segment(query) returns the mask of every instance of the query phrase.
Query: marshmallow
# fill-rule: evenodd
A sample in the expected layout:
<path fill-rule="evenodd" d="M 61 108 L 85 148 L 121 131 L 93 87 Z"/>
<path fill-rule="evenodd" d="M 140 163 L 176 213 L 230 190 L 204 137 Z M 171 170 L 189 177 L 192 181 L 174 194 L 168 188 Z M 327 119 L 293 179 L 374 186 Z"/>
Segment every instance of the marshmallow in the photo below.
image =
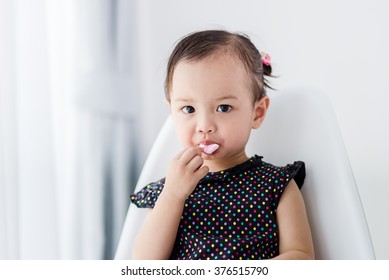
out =
<path fill-rule="evenodd" d="M 205 153 L 209 155 L 213 154 L 219 147 L 219 145 L 217 144 L 209 144 L 211 145 L 200 144 L 199 146 L 203 151 Z"/>

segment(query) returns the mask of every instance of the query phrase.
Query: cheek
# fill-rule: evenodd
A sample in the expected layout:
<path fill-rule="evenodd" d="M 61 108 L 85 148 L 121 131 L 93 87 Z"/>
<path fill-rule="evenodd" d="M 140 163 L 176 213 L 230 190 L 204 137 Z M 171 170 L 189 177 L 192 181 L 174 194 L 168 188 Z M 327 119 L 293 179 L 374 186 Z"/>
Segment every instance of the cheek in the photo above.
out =
<path fill-rule="evenodd" d="M 175 122 L 175 125 L 177 137 L 179 141 L 179 142 L 183 148 L 187 148 L 191 146 L 192 146 L 192 136 L 193 136 L 191 132 L 192 130 L 188 124 L 189 123 L 181 122 Z"/>
<path fill-rule="evenodd" d="M 251 132 L 251 120 L 246 116 L 244 117 L 238 118 L 229 121 L 228 125 L 225 126 L 224 133 L 225 137 L 228 137 L 233 145 L 243 145 L 241 144 L 247 142 Z"/>
<path fill-rule="evenodd" d="M 238 134 L 241 132 L 250 131 L 252 126 L 252 114 L 246 113 L 247 114 L 242 114 L 238 115 L 234 118 L 230 119 L 228 122 L 229 125 L 227 126 L 229 131 L 234 132 Z"/>

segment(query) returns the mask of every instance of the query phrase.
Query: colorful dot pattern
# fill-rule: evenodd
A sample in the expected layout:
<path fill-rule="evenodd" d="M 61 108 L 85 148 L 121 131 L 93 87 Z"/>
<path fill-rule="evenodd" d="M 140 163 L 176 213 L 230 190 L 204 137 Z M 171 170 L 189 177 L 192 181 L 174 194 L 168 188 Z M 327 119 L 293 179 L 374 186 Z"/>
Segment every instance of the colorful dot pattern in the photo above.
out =
<path fill-rule="evenodd" d="M 247 161 L 224 171 L 208 173 L 198 184 L 192 194 L 187 198 L 181 219 L 171 259 L 212 259 L 216 260 L 231 259 L 267 259 L 279 255 L 279 237 L 276 219 L 277 206 L 283 192 L 290 180 L 294 178 L 298 186 L 302 186 L 305 176 L 305 166 L 303 162 L 298 161 L 280 168 L 262 161 L 262 157 L 254 156 Z M 141 208 L 152 208 L 163 189 L 164 179 L 148 185 L 137 193 L 131 196 L 131 201 Z"/>

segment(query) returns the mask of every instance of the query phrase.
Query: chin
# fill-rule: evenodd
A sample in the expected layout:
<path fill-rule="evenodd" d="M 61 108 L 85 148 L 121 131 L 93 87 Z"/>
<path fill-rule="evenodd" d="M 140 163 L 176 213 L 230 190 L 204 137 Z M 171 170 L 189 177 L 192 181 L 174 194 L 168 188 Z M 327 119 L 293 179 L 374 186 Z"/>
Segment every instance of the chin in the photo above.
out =
<path fill-rule="evenodd" d="M 208 154 L 204 152 L 202 152 L 202 158 L 205 160 L 212 160 L 216 158 L 216 156 L 217 152 L 216 152 L 212 154 Z"/>

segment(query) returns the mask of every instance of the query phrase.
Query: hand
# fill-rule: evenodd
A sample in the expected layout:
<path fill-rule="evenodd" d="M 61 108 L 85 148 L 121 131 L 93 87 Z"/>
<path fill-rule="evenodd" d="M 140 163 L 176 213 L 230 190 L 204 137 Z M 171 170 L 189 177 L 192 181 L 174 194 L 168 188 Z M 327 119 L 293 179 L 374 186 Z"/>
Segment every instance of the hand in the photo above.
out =
<path fill-rule="evenodd" d="M 204 161 L 202 157 L 201 158 L 202 152 L 199 147 L 192 147 L 182 151 L 178 154 L 171 160 L 169 165 L 168 172 L 165 183 L 164 192 L 168 192 L 170 194 L 183 201 L 191 194 L 201 178 L 202 178 L 209 172 L 209 168 L 207 166 L 203 166 Z"/>

